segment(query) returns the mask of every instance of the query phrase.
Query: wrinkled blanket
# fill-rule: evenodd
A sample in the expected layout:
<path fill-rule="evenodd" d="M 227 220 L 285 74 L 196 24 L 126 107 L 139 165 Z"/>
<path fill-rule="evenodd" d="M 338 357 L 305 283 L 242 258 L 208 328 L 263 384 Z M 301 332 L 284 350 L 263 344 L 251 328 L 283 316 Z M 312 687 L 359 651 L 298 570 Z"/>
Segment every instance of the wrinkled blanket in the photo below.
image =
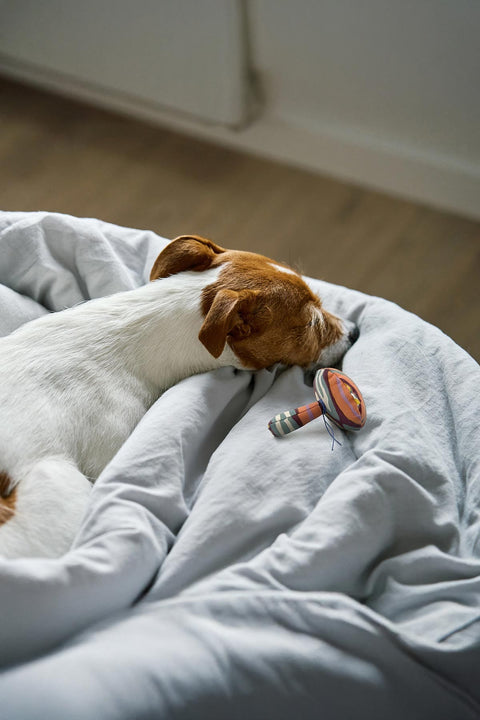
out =
<path fill-rule="evenodd" d="M 336 433 L 335 447 L 320 420 L 282 439 L 274 439 L 266 427 L 273 414 L 314 400 L 310 380 L 300 368 L 274 368 L 254 374 L 228 368 L 188 378 L 161 395 L 94 486 L 89 509 L 72 551 L 59 560 L 0 560 L 0 717 L 10 720 L 216 718 L 344 720 L 348 718 L 467 720 L 480 718 L 480 372 L 476 362 L 436 328 L 387 301 L 313 279 L 308 281 L 330 310 L 359 324 L 360 338 L 345 356 L 341 368 L 359 385 L 367 404 L 368 422 L 359 434 Z M 88 299 L 146 283 L 153 260 L 167 241 L 155 234 L 55 213 L 0 213 L 0 334 L 6 334 L 25 321 Z"/>

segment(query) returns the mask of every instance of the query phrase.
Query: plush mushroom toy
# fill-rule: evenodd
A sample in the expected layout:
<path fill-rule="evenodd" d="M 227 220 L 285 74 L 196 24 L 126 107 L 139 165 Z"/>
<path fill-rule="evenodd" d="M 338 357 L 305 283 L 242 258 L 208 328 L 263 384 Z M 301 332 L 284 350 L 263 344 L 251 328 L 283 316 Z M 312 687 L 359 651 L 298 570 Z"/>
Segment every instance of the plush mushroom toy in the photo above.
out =
<path fill-rule="evenodd" d="M 366 407 L 361 393 L 356 384 L 347 376 L 334 368 L 324 368 L 317 371 L 313 384 L 316 402 L 283 412 L 276 415 L 269 421 L 268 428 L 275 437 L 282 437 L 298 429 L 323 414 L 326 427 L 333 440 L 332 446 L 336 440 L 332 430 L 327 423 L 326 418 L 342 430 L 359 431 L 364 425 L 366 421 Z"/>

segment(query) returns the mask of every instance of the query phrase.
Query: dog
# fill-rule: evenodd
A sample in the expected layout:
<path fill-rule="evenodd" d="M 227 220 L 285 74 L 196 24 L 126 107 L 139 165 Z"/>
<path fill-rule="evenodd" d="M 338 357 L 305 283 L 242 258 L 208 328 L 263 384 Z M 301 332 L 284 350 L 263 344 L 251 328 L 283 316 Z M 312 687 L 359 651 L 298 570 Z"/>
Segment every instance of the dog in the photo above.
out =
<path fill-rule="evenodd" d="M 186 377 L 227 365 L 255 371 L 279 363 L 306 367 L 313 363 L 328 364 L 339 359 L 356 339 L 357 330 L 326 310 L 298 273 L 288 266 L 251 252 L 227 250 L 200 236 L 180 236 L 166 246 L 153 265 L 148 285 L 88 302 L 29 322 L 0 340 L 0 557 L 57 557 L 68 551 L 79 528 L 93 482 L 122 445 L 146 411 L 164 390 Z"/>

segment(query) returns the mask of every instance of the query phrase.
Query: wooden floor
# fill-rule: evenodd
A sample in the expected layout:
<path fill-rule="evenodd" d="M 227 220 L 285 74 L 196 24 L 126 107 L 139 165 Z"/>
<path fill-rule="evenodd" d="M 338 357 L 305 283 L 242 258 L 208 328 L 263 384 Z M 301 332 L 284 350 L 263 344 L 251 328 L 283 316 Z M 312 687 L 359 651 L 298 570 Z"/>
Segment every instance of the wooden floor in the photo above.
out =
<path fill-rule="evenodd" d="M 254 250 L 295 265 L 305 273 L 393 300 L 441 328 L 480 361 L 480 223 L 282 165 L 245 155 L 66 100 L 0 79 L 0 208 L 11 210 L 47 210 L 99 218 L 126 226 L 151 229 L 168 238 L 184 233 L 203 234 L 226 246 Z"/>

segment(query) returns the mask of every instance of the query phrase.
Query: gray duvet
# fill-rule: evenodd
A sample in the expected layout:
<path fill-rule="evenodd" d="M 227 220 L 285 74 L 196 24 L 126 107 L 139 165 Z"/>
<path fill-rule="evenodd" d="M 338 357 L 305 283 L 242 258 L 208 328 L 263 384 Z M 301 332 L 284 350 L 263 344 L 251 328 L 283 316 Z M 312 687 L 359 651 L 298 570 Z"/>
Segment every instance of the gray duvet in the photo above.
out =
<path fill-rule="evenodd" d="M 387 301 L 315 280 L 308 280 L 330 310 L 358 323 L 362 335 L 344 357 L 342 368 L 359 386 L 367 404 L 368 422 L 359 434 L 337 432 L 335 449 L 320 420 L 280 440 L 271 436 L 266 423 L 279 412 L 314 400 L 312 388 L 302 370 L 277 367 L 254 374 L 229 368 L 189 378 L 163 393 L 101 476 L 92 490 L 90 506 L 72 551 L 60 560 L 0 560 L 0 718 L 7 720 L 276 719 L 467 720 L 480 718 L 480 366 L 437 329 Z M 154 234 L 55 213 L 0 213 L 0 334 L 5 334 L 30 319 L 89 299 L 146 283 L 150 267 L 166 240 Z"/>

